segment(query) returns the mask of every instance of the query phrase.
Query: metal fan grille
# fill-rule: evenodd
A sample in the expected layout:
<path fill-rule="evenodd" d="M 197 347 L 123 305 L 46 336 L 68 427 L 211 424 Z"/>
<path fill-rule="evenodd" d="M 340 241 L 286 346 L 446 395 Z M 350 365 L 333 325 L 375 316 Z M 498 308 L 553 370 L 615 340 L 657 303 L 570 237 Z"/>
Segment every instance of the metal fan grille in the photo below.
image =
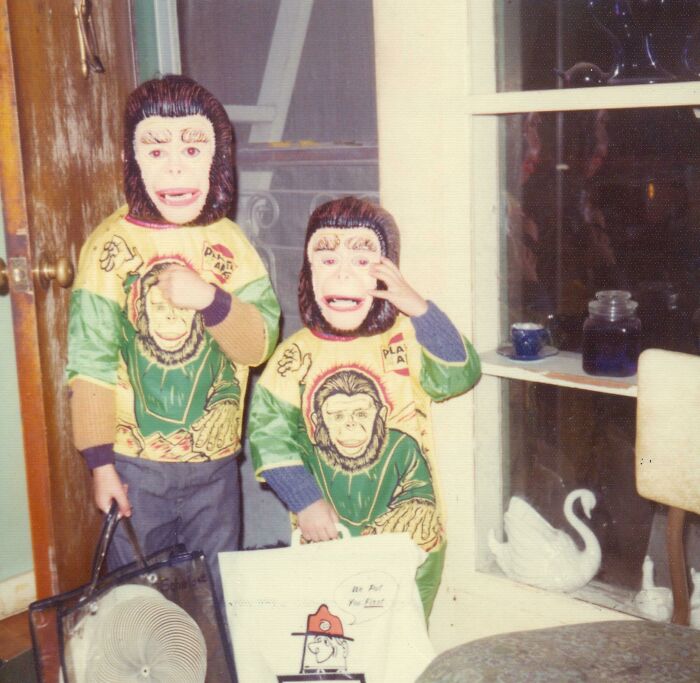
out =
<path fill-rule="evenodd" d="M 138 595 L 134 595 L 132 586 L 120 595 L 120 588 L 111 591 L 107 600 L 99 603 L 97 615 L 85 617 L 86 655 L 82 662 L 75 662 L 82 671 L 76 671 L 78 683 L 189 683 L 205 683 L 207 660 L 206 642 L 198 625 L 187 612 L 152 589 L 139 587 Z"/>

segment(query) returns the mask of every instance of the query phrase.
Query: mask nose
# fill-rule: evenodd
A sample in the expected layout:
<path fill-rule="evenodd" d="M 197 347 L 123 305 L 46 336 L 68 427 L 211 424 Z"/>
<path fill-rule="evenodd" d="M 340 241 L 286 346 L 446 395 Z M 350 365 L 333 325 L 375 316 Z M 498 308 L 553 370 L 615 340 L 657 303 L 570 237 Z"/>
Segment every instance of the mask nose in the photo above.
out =
<path fill-rule="evenodd" d="M 167 172 L 172 175 L 180 175 L 182 171 L 182 167 L 179 159 L 176 155 L 172 155 L 168 163 Z"/>
<path fill-rule="evenodd" d="M 348 259 L 342 258 L 339 264 L 338 271 L 338 275 L 339 279 L 346 280 L 350 278 L 352 274 L 352 267 L 350 262 Z"/>

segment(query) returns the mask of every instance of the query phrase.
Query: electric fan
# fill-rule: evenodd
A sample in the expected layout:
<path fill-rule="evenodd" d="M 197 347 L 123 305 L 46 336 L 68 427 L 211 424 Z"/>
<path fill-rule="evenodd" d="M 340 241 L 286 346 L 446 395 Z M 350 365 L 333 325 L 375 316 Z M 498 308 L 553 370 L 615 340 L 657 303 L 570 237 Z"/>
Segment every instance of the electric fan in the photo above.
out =
<path fill-rule="evenodd" d="M 89 608 L 66 639 L 65 656 L 68 677 L 71 683 L 204 683 L 207 669 L 207 649 L 203 634 L 197 623 L 186 611 L 154 589 L 144 585 L 126 584 L 114 588 L 90 603 Z"/>

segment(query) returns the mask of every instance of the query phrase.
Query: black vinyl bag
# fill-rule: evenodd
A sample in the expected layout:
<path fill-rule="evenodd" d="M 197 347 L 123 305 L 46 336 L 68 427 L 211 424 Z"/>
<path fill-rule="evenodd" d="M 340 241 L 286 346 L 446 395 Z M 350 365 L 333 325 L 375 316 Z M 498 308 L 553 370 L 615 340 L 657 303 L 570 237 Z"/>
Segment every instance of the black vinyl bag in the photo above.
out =
<path fill-rule="evenodd" d="M 32 603 L 28 608 L 38 683 L 126 683 L 144 681 L 155 683 L 235 683 L 233 660 L 220 610 L 214 595 L 210 573 L 202 551 L 188 552 L 182 544 L 161 550 L 144 558 L 128 517 L 121 520 L 134 548 L 136 561 L 106 574 L 101 573 L 109 545 L 119 520 L 117 505 L 113 504 L 105 519 L 93 561 L 91 582 L 75 590 Z"/>

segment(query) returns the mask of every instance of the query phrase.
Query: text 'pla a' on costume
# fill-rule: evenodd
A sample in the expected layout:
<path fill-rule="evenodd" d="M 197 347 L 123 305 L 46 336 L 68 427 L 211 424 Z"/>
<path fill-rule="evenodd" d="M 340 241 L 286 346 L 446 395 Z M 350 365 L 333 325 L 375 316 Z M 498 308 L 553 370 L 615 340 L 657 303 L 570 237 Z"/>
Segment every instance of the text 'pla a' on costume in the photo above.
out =
<path fill-rule="evenodd" d="M 305 327 L 284 341 L 274 353 L 264 371 L 252 401 L 249 431 L 256 476 L 269 483 L 297 518 L 303 533 L 306 516 L 324 500 L 332 507 L 332 514 L 355 535 L 407 532 L 429 556 L 417 574 L 425 609 L 428 614 L 438 587 L 444 559 L 445 540 L 441 502 L 435 478 L 430 404 L 469 390 L 479 377 L 480 363 L 472 346 L 432 302 L 427 302 L 410 287 L 399 271 L 399 233 L 393 217 L 381 207 L 352 196 L 324 203 L 310 215 L 299 286 L 299 307 Z"/>

